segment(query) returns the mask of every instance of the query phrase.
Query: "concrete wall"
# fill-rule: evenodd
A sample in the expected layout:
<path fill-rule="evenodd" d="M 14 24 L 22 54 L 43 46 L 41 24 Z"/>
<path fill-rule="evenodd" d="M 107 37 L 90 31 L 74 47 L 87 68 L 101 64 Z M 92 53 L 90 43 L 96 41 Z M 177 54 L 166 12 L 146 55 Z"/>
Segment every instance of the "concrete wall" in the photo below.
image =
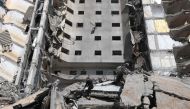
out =
<path fill-rule="evenodd" d="M 122 13 L 125 4 L 125 0 L 119 0 L 119 3 L 113 3 L 112 4 L 110 0 L 102 0 L 101 3 L 96 3 L 96 1 L 92 1 L 86 0 L 84 4 L 80 4 L 78 0 L 74 3 L 69 0 L 68 1 L 68 7 L 69 7 L 74 10 L 74 14 L 67 12 L 67 19 L 72 22 L 72 27 L 66 24 L 65 27 L 65 32 L 71 35 L 71 40 L 73 40 L 73 43 L 72 41 L 64 40 L 63 43 L 63 47 L 69 50 L 69 54 L 60 54 L 61 59 L 67 62 L 97 62 L 102 63 L 106 62 L 113 63 L 123 63 L 124 61 L 124 56 L 123 58 L 124 50 L 124 36 L 126 36 L 126 24 L 122 24 L 127 22 L 124 20 L 126 19 L 127 15 Z M 102 27 L 97 27 L 97 28 L 94 33 L 95 34 L 91 34 L 92 29 L 94 26 L 95 22 L 100 22 L 102 23 Z M 123 54 L 118 56 L 113 56 L 112 53 L 113 50 L 120 50 Z M 112 36 L 121 36 L 121 40 L 116 41 L 112 41 Z M 95 50 L 101 50 L 101 53 L 102 52 L 100 56 L 95 56 L 94 54 Z M 75 54 L 75 50 L 81 50 L 82 54 L 80 56 L 76 56 Z M 120 23 L 120 27 L 112 27 L 112 23 Z M 119 15 L 113 15 L 112 16 L 111 11 L 119 11 Z M 97 41 L 94 40 L 95 36 L 101 36 L 101 40 Z M 82 36 L 82 40 L 80 41 L 76 41 L 76 36 Z M 83 23 L 83 27 L 78 29 L 77 24 L 78 23 Z M 84 15 L 78 15 L 78 11 L 84 11 Z M 101 15 L 96 15 L 95 12 L 97 11 L 101 11 Z M 124 17 L 123 19 L 121 18 Z"/>

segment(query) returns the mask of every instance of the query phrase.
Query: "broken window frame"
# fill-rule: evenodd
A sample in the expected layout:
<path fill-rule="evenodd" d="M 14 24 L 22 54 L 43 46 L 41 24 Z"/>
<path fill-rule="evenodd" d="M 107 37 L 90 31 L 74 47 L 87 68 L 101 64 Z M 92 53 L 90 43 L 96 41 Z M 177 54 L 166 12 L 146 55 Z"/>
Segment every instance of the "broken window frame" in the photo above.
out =
<path fill-rule="evenodd" d="M 67 7 L 67 11 L 71 13 L 72 14 L 74 14 L 74 12 L 71 8 Z"/>
<path fill-rule="evenodd" d="M 65 24 L 67 24 L 72 27 L 72 22 L 66 19 L 65 20 Z"/>
<path fill-rule="evenodd" d="M 61 53 L 62 52 L 69 55 L 69 50 L 65 48 L 62 47 L 61 49 Z"/>

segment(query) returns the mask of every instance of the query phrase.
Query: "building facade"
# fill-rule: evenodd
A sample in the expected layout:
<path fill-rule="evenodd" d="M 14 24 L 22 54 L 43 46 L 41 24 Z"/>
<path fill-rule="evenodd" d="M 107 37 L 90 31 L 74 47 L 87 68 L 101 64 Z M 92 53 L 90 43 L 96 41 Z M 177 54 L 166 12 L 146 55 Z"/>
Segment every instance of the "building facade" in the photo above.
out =
<path fill-rule="evenodd" d="M 125 50 L 126 48 L 124 46 L 127 39 L 127 35 L 129 31 L 128 27 L 127 14 L 125 4 L 125 0 L 84 0 L 67 0 L 67 7 L 65 23 L 64 32 L 64 37 L 62 41 L 62 48 L 61 48 L 58 56 L 63 61 L 56 61 L 54 66 L 55 72 L 61 72 L 65 74 L 77 75 L 84 74 L 88 75 L 89 74 L 100 75 L 105 74 L 113 74 L 113 70 L 117 66 L 126 61 Z"/>

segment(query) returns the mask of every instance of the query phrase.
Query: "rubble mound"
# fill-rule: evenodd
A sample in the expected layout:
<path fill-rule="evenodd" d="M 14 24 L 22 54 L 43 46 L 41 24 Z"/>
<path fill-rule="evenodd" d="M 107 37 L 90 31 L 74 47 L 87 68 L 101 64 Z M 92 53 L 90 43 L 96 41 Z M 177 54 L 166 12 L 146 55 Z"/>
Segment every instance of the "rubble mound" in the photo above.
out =
<path fill-rule="evenodd" d="M 9 97 L 18 98 L 19 96 L 18 97 L 19 92 L 17 88 L 14 84 L 7 81 L 1 81 L 0 84 L 0 97 Z"/>

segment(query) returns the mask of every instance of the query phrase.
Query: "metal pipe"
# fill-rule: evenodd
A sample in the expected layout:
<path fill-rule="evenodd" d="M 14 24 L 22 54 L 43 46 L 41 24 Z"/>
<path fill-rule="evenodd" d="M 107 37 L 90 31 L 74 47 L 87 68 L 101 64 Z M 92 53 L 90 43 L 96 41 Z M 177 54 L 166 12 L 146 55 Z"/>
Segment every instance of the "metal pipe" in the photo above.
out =
<path fill-rule="evenodd" d="M 45 0 L 44 3 L 44 5 L 42 14 L 40 23 L 40 27 L 36 38 L 37 38 L 37 42 L 35 47 L 34 49 L 34 53 L 32 59 L 31 65 L 29 71 L 29 75 L 27 81 L 27 85 L 25 90 L 26 94 L 30 94 L 34 86 L 35 78 L 37 71 L 38 73 L 39 67 L 39 58 L 40 58 L 42 54 L 41 52 L 42 44 L 44 37 L 44 32 L 46 31 L 44 31 L 46 23 L 47 23 L 47 15 L 49 4 L 49 0 Z"/>

